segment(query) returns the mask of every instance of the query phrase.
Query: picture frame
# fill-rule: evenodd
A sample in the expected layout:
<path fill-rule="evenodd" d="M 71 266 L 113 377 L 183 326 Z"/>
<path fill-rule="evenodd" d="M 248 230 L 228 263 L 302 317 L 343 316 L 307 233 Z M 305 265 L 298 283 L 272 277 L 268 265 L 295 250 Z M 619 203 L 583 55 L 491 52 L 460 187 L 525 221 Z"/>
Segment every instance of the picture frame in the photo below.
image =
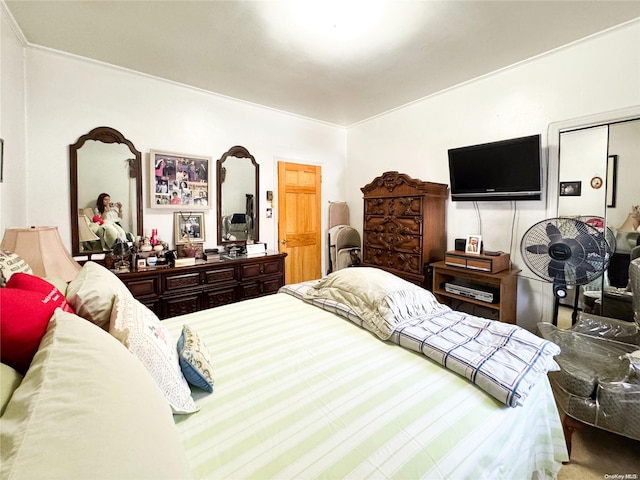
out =
<path fill-rule="evenodd" d="M 616 207 L 617 173 L 617 167 L 618 155 L 609 155 L 607 159 L 606 191 L 606 203 L 607 207 L 612 208 Z"/>
<path fill-rule="evenodd" d="M 181 245 L 189 243 L 203 243 L 205 240 L 205 231 L 204 212 L 174 212 L 174 240 L 176 245 Z"/>
<path fill-rule="evenodd" d="M 475 234 L 471 235 L 468 235 L 466 239 L 465 246 L 465 253 L 468 254 L 478 255 L 481 253 L 482 247 L 481 235 Z"/>
<path fill-rule="evenodd" d="M 137 261 L 137 268 L 145 268 L 147 265 L 146 259 L 144 258 L 138 258 Z"/>
<path fill-rule="evenodd" d="M 196 259 L 200 259 L 204 258 L 203 251 L 203 244 L 195 242 L 196 243 L 181 244 L 177 245 L 177 258 L 186 258 L 193 257 Z"/>
<path fill-rule="evenodd" d="M 581 196 L 581 181 L 567 181 L 565 182 L 560 182 L 559 196 Z"/>
<path fill-rule="evenodd" d="M 211 198 L 211 167 L 213 163 L 211 157 L 151 150 L 149 161 L 149 208 L 168 209 L 174 209 L 205 210 L 210 209 Z"/>

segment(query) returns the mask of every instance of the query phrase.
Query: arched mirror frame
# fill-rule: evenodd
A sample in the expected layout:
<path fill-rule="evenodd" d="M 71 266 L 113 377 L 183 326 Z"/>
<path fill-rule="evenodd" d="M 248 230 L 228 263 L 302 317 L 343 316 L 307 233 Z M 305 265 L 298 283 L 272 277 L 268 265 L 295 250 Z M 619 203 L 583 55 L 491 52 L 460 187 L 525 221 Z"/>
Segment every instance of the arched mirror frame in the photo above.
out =
<path fill-rule="evenodd" d="M 129 178 L 135 179 L 136 217 L 136 234 L 141 235 L 143 231 L 143 220 L 141 152 L 136 149 L 132 142 L 127 139 L 118 131 L 112 128 L 103 126 L 95 128 L 88 133 L 80 137 L 75 144 L 70 145 L 70 190 L 72 255 L 81 255 L 80 247 L 78 225 L 78 200 L 77 196 L 78 186 L 78 152 L 88 140 L 92 140 L 110 144 L 116 143 L 126 145 L 135 158 L 129 159 Z"/>
<path fill-rule="evenodd" d="M 234 146 L 224 153 L 221 158 L 217 160 L 217 239 L 218 245 L 233 244 L 245 244 L 246 240 L 223 240 L 223 215 L 222 208 L 223 186 L 225 175 L 224 162 L 233 158 L 246 158 L 250 160 L 255 169 L 254 204 L 255 219 L 254 220 L 255 229 L 254 241 L 259 241 L 259 181 L 259 165 L 254 158 L 245 147 L 239 146 Z"/>
<path fill-rule="evenodd" d="M 570 130 L 590 128 L 633 120 L 640 118 L 640 105 L 592 115 L 586 117 L 576 118 L 564 121 L 555 122 L 549 125 L 547 138 L 548 144 L 548 164 L 547 209 L 546 218 L 556 217 L 558 213 L 559 183 L 560 143 L 560 137 L 562 133 Z M 549 300 L 544 302 L 542 309 L 543 318 L 552 318 L 553 314 L 553 293 L 549 290 Z"/>

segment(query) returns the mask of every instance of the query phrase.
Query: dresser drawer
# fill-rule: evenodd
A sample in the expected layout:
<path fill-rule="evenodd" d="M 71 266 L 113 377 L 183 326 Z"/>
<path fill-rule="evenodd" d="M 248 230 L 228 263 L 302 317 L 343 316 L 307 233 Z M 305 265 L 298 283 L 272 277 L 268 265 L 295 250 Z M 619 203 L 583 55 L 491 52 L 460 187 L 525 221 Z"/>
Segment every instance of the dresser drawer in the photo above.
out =
<path fill-rule="evenodd" d="M 405 252 L 409 253 L 414 252 L 419 252 L 421 244 L 421 237 L 414 235 L 406 235 L 387 233 L 380 233 L 365 231 L 365 239 L 368 246 L 372 248 L 401 252 Z"/>
<path fill-rule="evenodd" d="M 162 312 L 163 313 L 162 318 L 168 318 L 184 314 L 191 313 L 198 311 L 200 303 L 199 300 L 199 293 L 194 293 L 192 294 L 184 294 L 171 298 L 166 298 L 162 301 L 163 305 Z"/>
<path fill-rule="evenodd" d="M 394 271 L 401 275 L 404 273 L 419 275 L 423 275 L 422 259 L 420 255 L 370 247 L 363 253 L 363 264 L 370 266 L 375 266 Z"/>
<path fill-rule="evenodd" d="M 200 306 L 203 308 L 211 308 L 232 303 L 236 301 L 236 290 L 235 286 L 221 289 L 210 290 L 203 292 L 203 300 L 204 304 Z"/>
<path fill-rule="evenodd" d="M 276 260 L 266 261 L 257 263 L 245 264 L 240 264 L 241 274 L 241 279 L 247 279 L 269 274 L 281 272 L 280 261 Z"/>
<path fill-rule="evenodd" d="M 196 287 L 200 285 L 200 272 L 188 272 L 186 273 L 164 275 L 164 291 L 168 292 Z"/>
<path fill-rule="evenodd" d="M 153 276 L 154 277 L 149 277 L 137 279 L 125 280 L 123 282 L 134 296 L 135 297 L 142 296 L 159 295 L 159 277 Z"/>
<path fill-rule="evenodd" d="M 422 232 L 422 223 L 419 217 L 404 217 L 400 218 L 396 217 L 384 217 L 370 216 L 366 218 L 364 230 L 379 233 L 390 233 L 408 235 L 420 235 Z"/>
<path fill-rule="evenodd" d="M 399 197 L 381 198 L 366 198 L 364 204 L 365 212 L 365 216 L 370 215 L 377 215 L 386 216 L 390 215 L 397 216 L 416 216 L 422 218 L 423 214 L 422 197 L 418 196 L 397 196 Z"/>
<path fill-rule="evenodd" d="M 283 275 L 276 275 L 274 276 L 254 281 L 244 282 L 239 285 L 240 291 L 240 297 L 244 299 L 254 297 L 276 293 L 280 287 L 284 285 Z"/>
<path fill-rule="evenodd" d="M 203 272 L 204 282 L 206 284 L 210 284 L 228 282 L 234 281 L 236 278 L 236 269 L 233 267 L 229 267 L 227 268 L 220 268 L 213 270 L 207 270 Z"/>

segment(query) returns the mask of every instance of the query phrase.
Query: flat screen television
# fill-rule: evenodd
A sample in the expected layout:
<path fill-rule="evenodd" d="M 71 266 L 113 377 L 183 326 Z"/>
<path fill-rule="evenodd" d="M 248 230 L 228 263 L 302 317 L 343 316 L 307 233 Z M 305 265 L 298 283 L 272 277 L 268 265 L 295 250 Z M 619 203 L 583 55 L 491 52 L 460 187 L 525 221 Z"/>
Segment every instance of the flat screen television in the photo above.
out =
<path fill-rule="evenodd" d="M 451 196 L 453 201 L 501 201 L 524 200 L 540 200 L 542 181 L 540 155 L 540 134 L 484 144 L 448 149 Z"/>

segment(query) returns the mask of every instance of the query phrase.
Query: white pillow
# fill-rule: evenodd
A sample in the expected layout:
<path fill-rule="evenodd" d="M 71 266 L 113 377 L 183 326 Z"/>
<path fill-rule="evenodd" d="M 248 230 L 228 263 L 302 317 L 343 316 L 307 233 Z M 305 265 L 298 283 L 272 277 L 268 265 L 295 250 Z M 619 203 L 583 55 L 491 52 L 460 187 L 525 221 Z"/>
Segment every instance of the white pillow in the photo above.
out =
<path fill-rule="evenodd" d="M 15 390 L 21 383 L 23 376 L 10 366 L 0 362 L 0 417 L 4 412 L 5 408 Z"/>
<path fill-rule="evenodd" d="M 124 284 L 117 276 L 106 268 L 95 262 L 87 262 L 83 266 L 79 274 L 69 283 L 66 293 L 67 302 L 71 305 L 76 314 L 107 330 L 115 298 L 117 292 L 126 292 L 133 298 Z"/>
<path fill-rule="evenodd" d="M 325 277 L 308 289 L 304 296 L 306 298 L 319 298 L 333 300 L 347 305 L 357 313 L 363 321 L 363 326 L 384 340 L 388 339 L 396 328 L 406 321 L 419 316 L 449 310 L 447 306 L 440 304 L 431 292 L 383 270 L 370 267 L 352 267 L 339 270 Z"/>
<path fill-rule="evenodd" d="M 0 478 L 25 479 L 179 479 L 192 477 L 168 404 L 143 366 L 111 335 L 83 319 L 58 308 L 50 321 L 45 335 L 29 369 L 7 405 L 0 430 Z"/>
<path fill-rule="evenodd" d="M 198 410 L 191 396 L 191 392 L 187 382 L 180 368 L 176 345 L 170 334 L 153 312 L 130 295 L 124 292 L 117 292 L 111 316 L 109 332 L 134 354 L 141 361 L 157 384 L 175 413 L 191 413 Z"/>

